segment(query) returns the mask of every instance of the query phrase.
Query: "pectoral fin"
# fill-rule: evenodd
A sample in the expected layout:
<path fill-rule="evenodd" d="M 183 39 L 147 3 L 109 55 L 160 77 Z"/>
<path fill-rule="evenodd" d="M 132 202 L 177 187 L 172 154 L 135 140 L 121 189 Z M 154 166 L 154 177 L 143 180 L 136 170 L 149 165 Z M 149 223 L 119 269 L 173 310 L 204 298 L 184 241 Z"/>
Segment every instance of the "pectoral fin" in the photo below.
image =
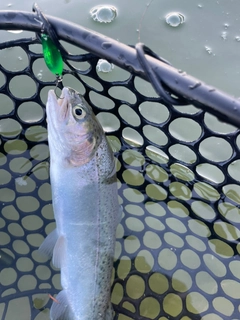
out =
<path fill-rule="evenodd" d="M 65 250 L 64 251 L 65 244 L 65 240 L 64 236 L 59 236 L 57 230 L 55 229 L 47 236 L 39 248 L 39 252 L 50 259 L 52 258 L 53 265 L 57 268 L 61 268 L 61 262 L 63 258 Z"/>
<path fill-rule="evenodd" d="M 54 229 L 45 239 L 38 249 L 41 254 L 47 257 L 49 258 L 47 259 L 51 259 L 52 255 L 53 255 L 53 251 L 56 244 L 58 238 L 58 234 L 56 229 Z"/>

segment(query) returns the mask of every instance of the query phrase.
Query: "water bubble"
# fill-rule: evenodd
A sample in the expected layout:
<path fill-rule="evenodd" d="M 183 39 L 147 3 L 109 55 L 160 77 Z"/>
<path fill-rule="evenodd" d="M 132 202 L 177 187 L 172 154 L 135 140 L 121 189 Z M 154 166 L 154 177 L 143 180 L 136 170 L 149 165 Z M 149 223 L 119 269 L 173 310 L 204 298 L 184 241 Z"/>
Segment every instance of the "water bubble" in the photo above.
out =
<path fill-rule="evenodd" d="M 98 72 L 102 72 L 107 73 L 112 71 L 114 67 L 115 66 L 107 61 L 108 60 L 103 59 L 99 59 L 97 64 L 96 68 Z"/>
<path fill-rule="evenodd" d="M 39 70 L 41 71 L 37 74 L 37 77 L 40 81 L 42 79 L 43 75 L 42 70 Z"/>
<path fill-rule="evenodd" d="M 224 29 L 226 29 L 227 30 L 229 26 L 229 24 L 227 23 L 224 24 Z"/>
<path fill-rule="evenodd" d="M 20 56 L 18 56 L 18 60 L 21 61 L 24 59 Z"/>
<path fill-rule="evenodd" d="M 112 43 L 110 42 L 103 42 L 101 45 L 101 47 L 105 50 L 109 49 L 112 45 Z"/>
<path fill-rule="evenodd" d="M 185 21 L 185 16 L 182 14 L 178 12 L 170 12 L 172 13 L 168 13 L 165 17 L 165 20 L 167 24 L 168 24 L 172 27 L 177 27 Z"/>
<path fill-rule="evenodd" d="M 178 70 L 178 71 L 182 76 L 186 76 L 188 74 L 186 72 L 182 70 Z"/>
<path fill-rule="evenodd" d="M 225 31 L 224 30 L 221 34 L 221 38 L 224 40 L 228 39 L 227 38 L 227 32 Z"/>
<path fill-rule="evenodd" d="M 12 5 L 12 3 L 10 3 L 6 6 L 11 7 Z"/>
<path fill-rule="evenodd" d="M 101 23 L 103 22 L 105 23 L 109 23 L 113 21 L 116 18 L 117 14 L 117 8 L 113 6 L 109 5 L 99 5 L 94 7 L 90 10 L 90 14 L 94 21 L 97 21 Z"/>
<path fill-rule="evenodd" d="M 207 91 L 211 92 L 215 92 L 217 90 L 215 88 L 211 88 Z"/>
<path fill-rule="evenodd" d="M 211 48 L 207 46 L 205 46 L 205 51 L 206 49 L 207 53 L 211 55 L 213 53 Z"/>
<path fill-rule="evenodd" d="M 194 84 L 190 85 L 189 86 L 190 89 L 195 89 L 200 86 L 201 86 L 201 82 L 195 82 Z"/>
<path fill-rule="evenodd" d="M 237 42 L 240 42 L 240 36 L 236 36 L 235 39 Z"/>
<path fill-rule="evenodd" d="M 198 7 L 201 8 L 204 6 L 202 4 L 198 4 Z"/>

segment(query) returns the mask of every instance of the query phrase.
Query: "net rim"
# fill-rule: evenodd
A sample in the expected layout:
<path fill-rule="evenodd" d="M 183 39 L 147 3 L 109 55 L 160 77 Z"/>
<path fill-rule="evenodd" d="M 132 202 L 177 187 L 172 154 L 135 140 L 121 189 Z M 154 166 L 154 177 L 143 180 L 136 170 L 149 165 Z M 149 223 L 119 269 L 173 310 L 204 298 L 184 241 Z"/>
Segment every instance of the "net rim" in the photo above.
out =
<path fill-rule="evenodd" d="M 148 64 L 155 74 L 160 82 L 164 84 L 172 94 L 181 96 L 189 100 L 193 105 L 218 117 L 223 121 L 240 127 L 240 100 L 233 97 L 213 87 L 208 85 L 197 79 L 151 56 L 146 54 L 145 57 Z M 71 22 L 51 16 L 45 15 L 54 29 L 58 37 L 62 40 L 78 46 L 87 51 L 92 53 L 101 58 L 105 58 L 120 67 L 140 77 L 145 80 L 149 81 L 148 77 L 141 64 L 137 56 L 137 50 L 125 44 L 119 42 L 111 38 Z M 38 18 L 37 14 L 32 12 L 9 10 L 0 10 L 0 30 L 17 30 L 21 29 L 38 33 L 46 32 L 42 23 Z"/>

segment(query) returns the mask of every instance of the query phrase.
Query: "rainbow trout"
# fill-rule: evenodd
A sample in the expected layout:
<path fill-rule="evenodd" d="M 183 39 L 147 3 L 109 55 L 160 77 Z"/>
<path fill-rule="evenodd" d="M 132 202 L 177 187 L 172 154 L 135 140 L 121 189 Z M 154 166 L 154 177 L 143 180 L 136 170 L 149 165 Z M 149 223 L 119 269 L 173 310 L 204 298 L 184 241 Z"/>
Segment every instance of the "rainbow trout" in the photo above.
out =
<path fill-rule="evenodd" d="M 58 293 L 50 311 L 50 320 L 108 320 L 113 319 L 112 307 L 110 301 L 110 283 L 115 244 L 115 234 L 121 210 L 119 210 L 114 156 L 101 126 L 90 107 L 83 97 L 71 88 L 63 88 L 60 100 L 57 99 L 53 90 L 49 91 L 46 109 L 48 122 L 48 137 L 50 152 L 50 177 L 51 181 L 53 209 L 56 222 L 56 229 L 50 233 L 38 250 L 52 257 L 53 265 L 61 269 L 61 283 L 63 290 Z"/>

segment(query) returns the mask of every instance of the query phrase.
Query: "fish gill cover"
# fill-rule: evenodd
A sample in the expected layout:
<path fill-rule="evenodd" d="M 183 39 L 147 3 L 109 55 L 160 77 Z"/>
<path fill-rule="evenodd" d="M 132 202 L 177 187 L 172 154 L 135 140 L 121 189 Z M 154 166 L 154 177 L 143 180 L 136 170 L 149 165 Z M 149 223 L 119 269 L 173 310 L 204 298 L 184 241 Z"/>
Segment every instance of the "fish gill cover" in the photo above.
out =
<path fill-rule="evenodd" d="M 81 93 L 92 107 L 104 129 L 115 154 L 118 180 L 119 200 L 123 208 L 123 218 L 118 227 L 112 279 L 112 301 L 115 312 L 115 319 L 213 319 L 239 318 L 240 292 L 240 261 L 239 257 L 240 217 L 240 191 L 239 128 L 239 101 L 230 97 L 171 67 L 162 59 L 158 60 L 151 50 L 139 44 L 135 49 L 80 27 L 52 17 L 47 18 L 61 43 L 59 47 L 64 63 L 63 78 L 58 87 L 71 86 Z M 17 319 L 47 319 L 53 295 L 60 291 L 59 273 L 50 262 L 39 255 L 37 248 L 54 227 L 49 176 L 49 153 L 47 139 L 45 108 L 48 90 L 55 88 L 55 76 L 50 73 L 43 61 L 42 47 L 39 35 L 44 31 L 55 44 L 59 44 L 39 18 L 38 13 L 5 11 L 0 13 L 0 29 L 26 30 L 21 34 L 15 34 L 14 40 L 0 44 L 0 184 L 0 203 L 1 207 L 0 228 L 1 259 L 0 316 L 2 320 Z M 111 73 L 102 73 L 97 66 L 100 57 L 115 65 Z M 12 60 L 19 56 L 18 69 L 12 69 Z M 68 54 L 68 50 L 75 54 Z"/>

